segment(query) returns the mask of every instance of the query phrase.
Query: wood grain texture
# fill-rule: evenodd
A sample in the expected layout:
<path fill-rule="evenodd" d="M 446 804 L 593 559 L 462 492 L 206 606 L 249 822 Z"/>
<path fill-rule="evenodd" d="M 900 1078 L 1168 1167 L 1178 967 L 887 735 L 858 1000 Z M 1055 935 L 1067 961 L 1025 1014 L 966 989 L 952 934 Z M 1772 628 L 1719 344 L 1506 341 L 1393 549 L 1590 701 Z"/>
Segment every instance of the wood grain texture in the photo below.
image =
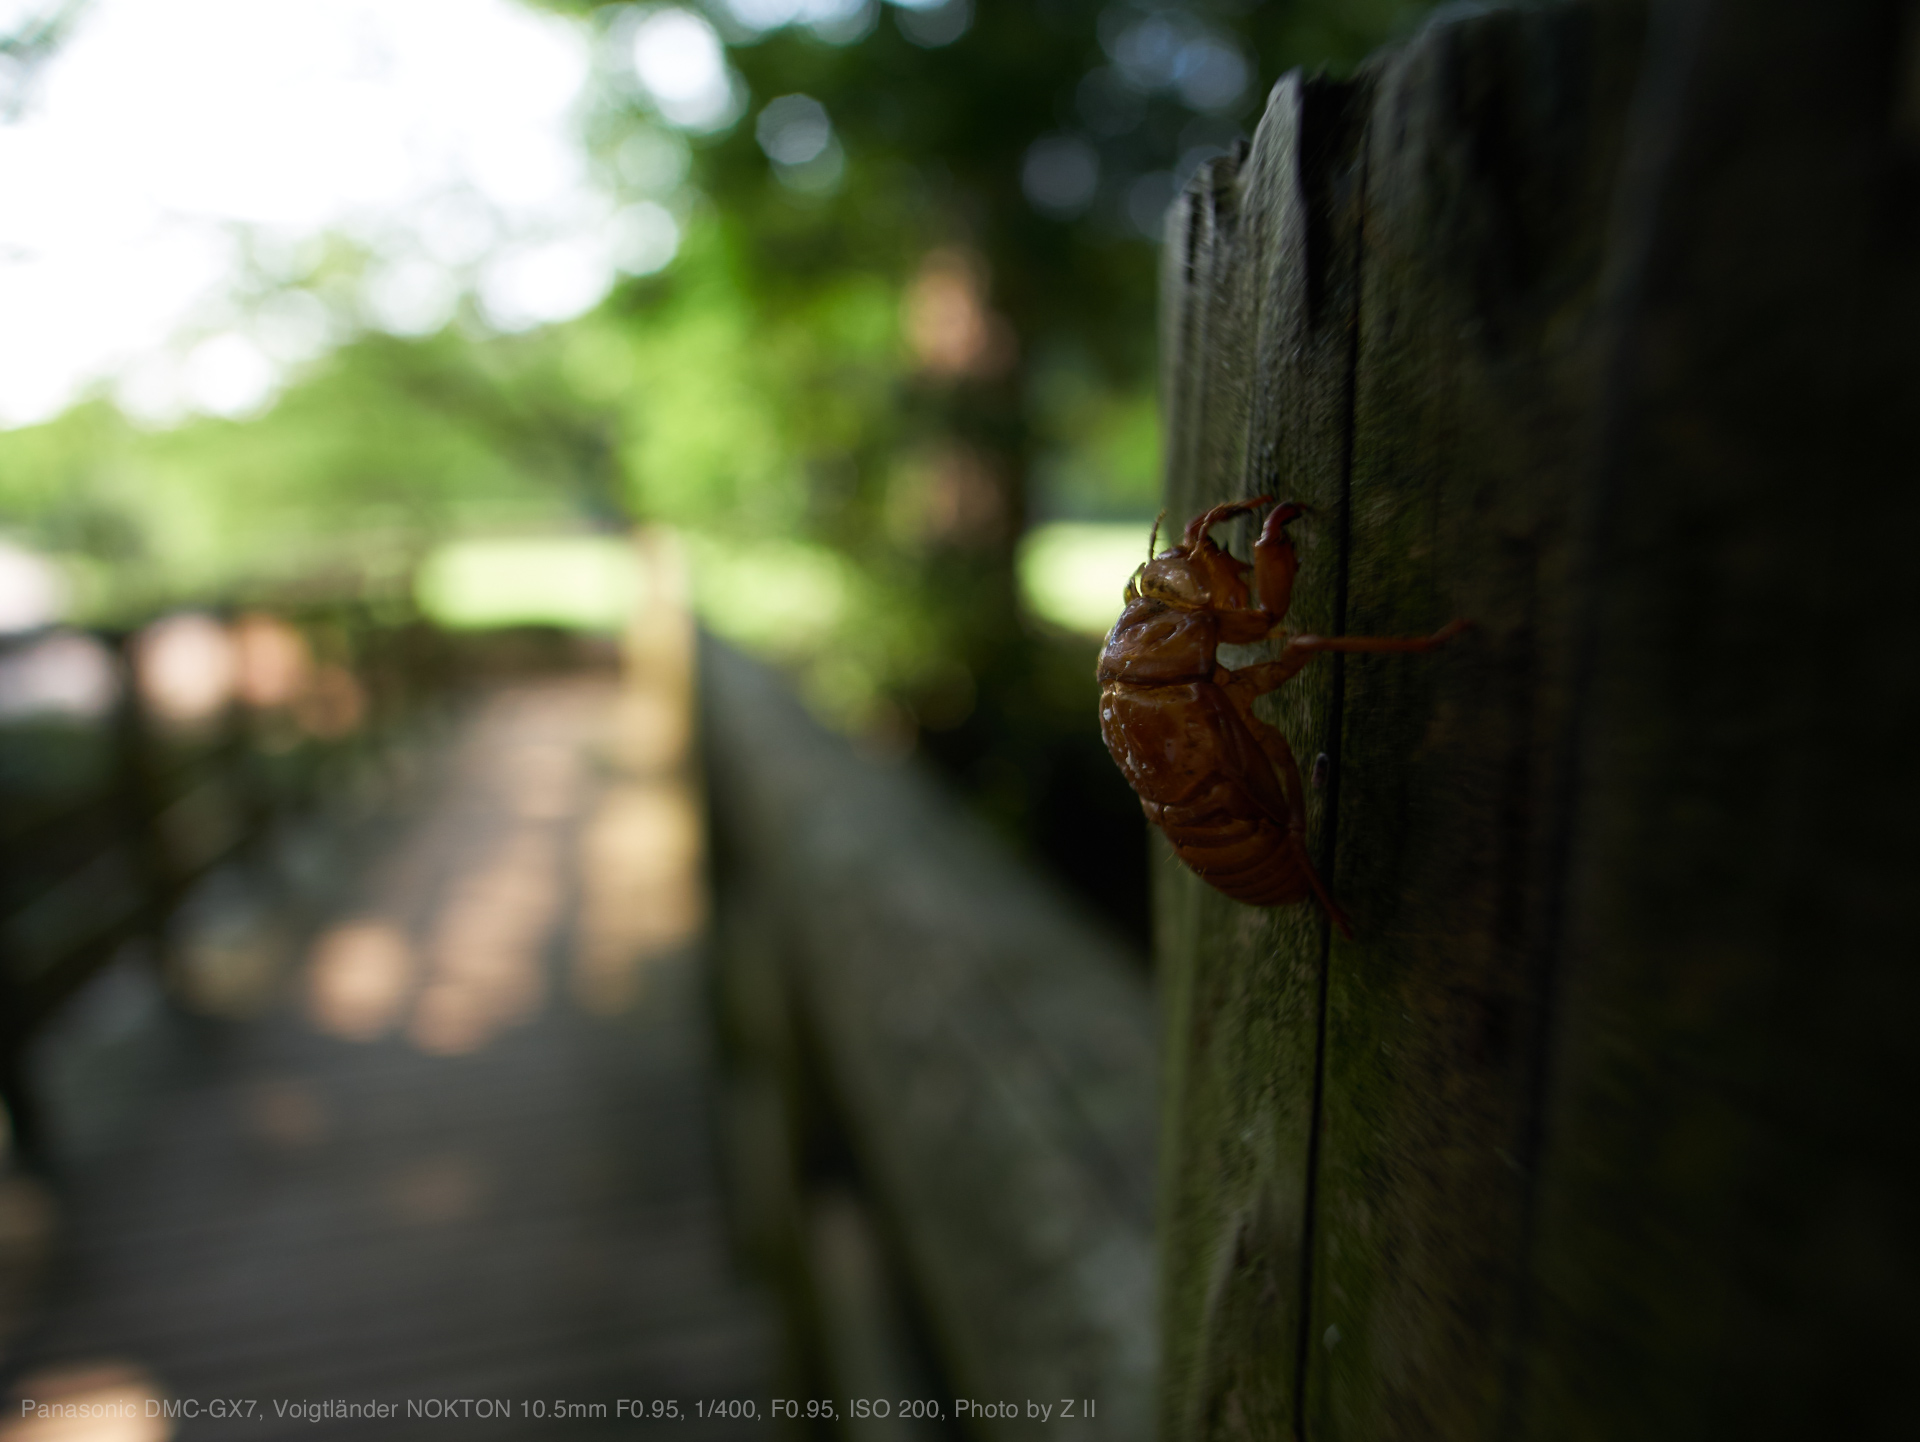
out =
<path fill-rule="evenodd" d="M 1260 910 L 1235 904 L 1200 882 L 1162 844 L 1156 880 L 1166 1041 L 1161 1229 L 1166 1355 L 1161 1427 L 1170 1438 L 1243 1428 L 1248 1418 L 1292 1412 L 1301 1331 L 1300 1301 L 1325 947 L 1324 922 L 1310 906 Z M 1355 294 L 1361 86 L 1290 77 L 1280 82 L 1246 156 L 1214 163 L 1174 213 L 1168 238 L 1169 518 L 1177 526 L 1216 502 L 1269 492 L 1311 508 L 1294 530 L 1301 563 L 1290 624 L 1303 629 L 1337 629 Z M 1289 738 L 1307 775 L 1336 732 L 1338 671 L 1323 663 L 1259 704 Z M 1309 839 L 1317 858 L 1326 856 L 1322 792 L 1309 792 Z M 1264 646 L 1221 648 L 1228 665 L 1267 658 Z M 1249 556 L 1249 527 L 1232 526 L 1235 554 Z"/>
<path fill-rule="evenodd" d="M 1912 825 L 1920 712 L 1912 538 L 1920 532 L 1912 431 L 1920 409 L 1920 15 L 1912 5 L 1679 4 L 1663 15 L 1656 69 L 1639 120 L 1622 241 L 1629 257 L 1594 490 L 1589 633 L 1564 941 L 1560 1035 L 1544 1119 L 1534 1341 L 1514 1435 L 1676 1438 L 1894 1437 L 1912 1429 L 1904 1376 L 1916 1352 L 1910 1021 L 1920 1010 L 1910 910 L 1920 850 Z"/>
<path fill-rule="evenodd" d="M 1358 634 L 1420 634 L 1457 615 L 1476 629 L 1435 656 L 1347 658 L 1335 886 L 1355 913 L 1358 938 L 1332 943 L 1313 1266 L 1312 1359 L 1305 1413 L 1308 1435 L 1378 1439 L 1483 1436 L 1496 1423 L 1513 1326 L 1526 1200 L 1524 1161 L 1552 897 L 1556 883 L 1552 783 L 1568 721 L 1570 514 L 1591 440 L 1591 403 L 1603 340 L 1602 245 L 1639 51 L 1638 16 L 1630 8 L 1561 7 L 1463 15 L 1431 25 L 1379 67 L 1368 133 L 1346 630 Z"/>
<path fill-rule="evenodd" d="M 924 775 L 860 759 L 843 739 L 824 733 L 773 673 L 711 642 L 702 654 L 703 736 L 723 891 L 751 895 L 778 941 L 803 1045 L 819 1058 L 838 1120 L 955 1395 L 987 1400 L 1096 1398 L 1098 1417 L 1046 1424 L 1055 1438 L 1144 1439 L 1151 1435 L 1156 1350 L 1152 1238 L 1154 1030 L 1149 990 L 1121 948 L 1016 863 Z M 1038 1426 L 1021 1419 L 970 1422 L 971 1436 L 1027 1436 Z"/>
<path fill-rule="evenodd" d="M 1914 1349 L 1912 1193 L 1899 1164 L 1906 1025 L 1919 1004 L 1908 932 L 1920 671 L 1914 664 L 1912 425 L 1920 404 L 1920 24 L 1912 4 L 1598 3 L 1450 10 L 1361 74 L 1358 218 L 1309 186 L 1261 188 L 1263 157 L 1314 153 L 1313 85 L 1281 85 L 1250 156 L 1195 181 L 1171 238 L 1164 304 L 1172 509 L 1270 490 L 1333 509 L 1329 554 L 1310 562 L 1297 624 L 1358 634 L 1413 634 L 1465 615 L 1477 630 L 1437 656 L 1351 658 L 1274 706 L 1299 751 L 1327 750 L 1333 783 L 1313 817 L 1316 854 L 1359 934 L 1321 952 L 1310 912 L 1235 907 L 1163 859 L 1157 936 L 1169 1027 L 1163 1212 L 1170 1438 L 1728 1438 L 1892 1435 L 1903 1406 L 1893 1380 Z M 1290 293 L 1314 294 L 1326 232 L 1358 258 L 1352 351 L 1268 344 Z"/>

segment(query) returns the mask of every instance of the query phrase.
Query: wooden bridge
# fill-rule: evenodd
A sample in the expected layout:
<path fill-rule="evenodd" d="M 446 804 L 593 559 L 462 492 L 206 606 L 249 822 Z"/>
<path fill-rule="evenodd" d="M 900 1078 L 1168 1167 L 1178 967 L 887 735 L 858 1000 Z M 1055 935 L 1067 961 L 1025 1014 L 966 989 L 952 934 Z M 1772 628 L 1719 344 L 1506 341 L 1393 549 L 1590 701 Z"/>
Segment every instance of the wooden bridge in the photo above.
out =
<path fill-rule="evenodd" d="M 471 684 L 457 707 L 424 708 L 322 774 L 316 811 L 232 808 L 197 873 L 167 849 L 191 807 L 247 749 L 230 745 L 181 761 L 157 745 L 119 770 L 149 781 L 117 814 L 159 845 L 153 892 L 112 913 L 124 950 L 102 970 L 108 922 L 80 911 L 6 936 L 68 939 L 9 972 L 15 998 L 40 998 L 36 1031 L 15 1024 L 11 1094 L 55 1186 L 18 1171 L 0 1183 L 0 1260 L 40 1303 L 11 1313 L 0 1438 L 270 1436 L 372 1427 L 395 1433 L 468 1422 L 532 1436 L 672 1422 L 724 1437 L 784 1423 L 792 1435 L 930 1439 L 1020 1431 L 1029 1397 L 1045 1402 L 1057 1437 L 1144 1437 L 1152 1389 L 1152 1024 L 1140 964 L 1017 864 L 914 768 L 873 762 L 819 729 L 772 674 L 714 645 L 696 660 L 668 549 L 653 548 L 644 568 L 653 586 L 615 664 Z"/>
<path fill-rule="evenodd" d="M 1580 0 L 1453 8 L 1351 78 L 1285 77 L 1245 152 L 1210 163 L 1174 211 L 1164 283 L 1169 508 L 1277 493 L 1307 504 L 1294 617 L 1320 634 L 1416 633 L 1461 615 L 1477 630 L 1433 666 L 1329 665 L 1265 704 L 1320 780 L 1303 802 L 1315 862 L 1358 922 L 1349 941 L 1307 909 L 1241 907 L 1163 856 L 1155 879 L 1164 1072 L 1144 977 L 909 770 L 862 763 L 738 657 L 707 655 L 700 737 L 711 819 L 710 1013 L 685 948 L 701 919 L 685 773 L 687 635 L 639 645 L 637 693 L 578 677 L 495 691 L 464 717 L 411 814 L 369 817 L 338 833 L 342 875 L 266 1012 L 204 1028 L 145 1102 L 145 1129 L 72 1180 L 53 1306 L 18 1340 L 5 1382 L 18 1397 L 401 1403 L 389 1430 L 447 1425 L 404 1404 L 512 1404 L 502 1431 L 632 1427 L 619 1402 L 722 1403 L 719 1430 L 764 1428 L 774 1387 L 829 1407 L 860 1397 L 934 1400 L 934 1415 L 820 1421 L 846 1437 L 1033 1436 L 1019 1402 L 1095 1401 L 1044 1432 L 1073 1439 L 1786 1439 L 1906 1436 L 1915 1272 L 1907 1116 L 1914 945 L 1913 415 L 1920 412 L 1920 9 L 1910 0 Z M 160 1418 L 138 1438 L 369 1425 L 299 1416 Z M 40 1195 L 15 1186 L 0 1239 L 20 1259 Z M 770 1285 L 769 1302 L 735 1280 L 724 1235 Z M 11 1402 L 4 1435 L 58 1435 Z M 205 976 L 260 975 L 214 946 Z"/>
<path fill-rule="evenodd" d="M 2 1436 L 230 1437 L 444 1428 L 443 1411 L 484 1419 L 504 1404 L 506 1433 L 630 1431 L 634 1412 L 721 1410 L 702 1432 L 745 1435 L 766 1412 L 781 1356 L 774 1309 L 734 1266 L 710 1138 L 707 1012 L 694 963 L 702 897 L 698 822 L 685 768 L 687 673 L 664 644 L 621 679 L 607 670 L 487 685 L 454 714 L 398 799 L 306 827 L 307 906 L 285 894 L 264 933 L 203 937 L 176 928 L 174 965 L 205 988 L 250 964 L 231 953 L 278 942 L 288 963 L 221 1019 L 164 1008 L 138 959 L 107 969 L 40 1041 L 43 1126 L 61 1178 L 46 1305 L 22 1324 L 8 1363 Z M 120 1403 L 137 1413 L 120 1431 L 60 1421 L 63 1410 Z M 115 1087 L 112 1049 L 97 1038 L 119 1008 L 133 1077 Z M 33 1229 L 33 1184 L 11 1181 L 16 1231 Z M 64 1083 L 62 1062 L 85 1049 L 85 1086 Z M 312 1416 L 371 1402 L 388 1416 Z M 199 1414 L 152 1419 L 148 1400 Z M 239 1399 L 240 1419 L 209 1415 Z"/>

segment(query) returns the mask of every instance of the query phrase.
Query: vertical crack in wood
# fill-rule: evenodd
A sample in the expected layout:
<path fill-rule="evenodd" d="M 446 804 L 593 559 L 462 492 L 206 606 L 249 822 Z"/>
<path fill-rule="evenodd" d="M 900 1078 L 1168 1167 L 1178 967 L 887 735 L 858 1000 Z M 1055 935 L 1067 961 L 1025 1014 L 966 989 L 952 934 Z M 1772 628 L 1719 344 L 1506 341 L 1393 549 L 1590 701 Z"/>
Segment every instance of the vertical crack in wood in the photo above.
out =
<path fill-rule="evenodd" d="M 1338 143 L 1349 123 L 1345 108 L 1361 101 L 1363 92 L 1353 84 L 1315 80 L 1303 88 L 1296 159 L 1300 167 L 1307 324 L 1320 320 L 1324 298 L 1332 288 L 1326 270 L 1335 261 L 1333 206 L 1340 202 L 1327 171 L 1341 159 Z M 1320 926 L 1314 1055 L 1300 1247 L 1298 1319 L 1293 1387 L 1293 1427 L 1297 1442 L 1306 1438 L 1305 1413 L 1311 1350 L 1316 1222 L 1327 1059 L 1332 927 L 1323 915 Z M 1367 123 L 1363 120 L 1355 151 L 1353 190 L 1349 194 L 1357 209 L 1346 264 L 1350 270 L 1352 308 L 1346 322 L 1348 346 L 1342 387 L 1334 609 L 1336 635 L 1346 633 L 1351 549 L 1350 517 L 1359 357 L 1361 266 L 1365 250 L 1364 207 L 1367 167 Z M 1326 738 L 1328 762 L 1322 832 L 1315 863 L 1330 894 L 1335 889 L 1341 743 L 1344 709 L 1345 657 L 1334 654 Z"/>

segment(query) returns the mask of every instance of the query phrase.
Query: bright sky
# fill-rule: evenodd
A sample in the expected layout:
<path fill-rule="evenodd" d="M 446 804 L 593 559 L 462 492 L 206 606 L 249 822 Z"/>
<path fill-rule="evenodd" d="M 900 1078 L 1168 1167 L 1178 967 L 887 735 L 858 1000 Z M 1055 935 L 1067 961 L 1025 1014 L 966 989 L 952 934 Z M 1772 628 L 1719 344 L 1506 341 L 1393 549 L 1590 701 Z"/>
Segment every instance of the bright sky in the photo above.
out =
<path fill-rule="evenodd" d="M 573 109 L 592 67 L 592 36 L 578 24 L 504 0 L 91 0 L 72 36 L 41 72 L 19 120 L 0 129 L 0 426 L 29 424 L 57 413 L 91 383 L 108 379 L 128 411 L 158 424 L 193 410 L 242 416 L 267 401 L 289 368 L 363 324 L 408 334 L 438 330 L 467 292 L 493 326 L 508 331 L 567 318 L 597 303 L 620 270 L 651 271 L 671 259 L 679 234 L 670 210 L 646 198 L 621 206 L 591 183 L 573 129 Z M 346 315 L 300 288 L 328 231 L 364 244 L 376 258 Z M 0 26 L 51 4 L 0 0 Z"/>

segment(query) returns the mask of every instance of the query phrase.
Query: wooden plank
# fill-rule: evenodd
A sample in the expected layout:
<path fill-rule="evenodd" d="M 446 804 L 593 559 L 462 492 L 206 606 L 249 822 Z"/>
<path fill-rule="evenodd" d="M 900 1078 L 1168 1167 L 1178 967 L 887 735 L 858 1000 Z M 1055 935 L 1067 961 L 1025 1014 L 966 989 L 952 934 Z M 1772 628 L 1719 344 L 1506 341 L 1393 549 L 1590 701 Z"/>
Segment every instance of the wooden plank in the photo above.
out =
<path fill-rule="evenodd" d="M 894 1411 L 901 1399 L 937 1400 L 940 1389 L 906 1343 L 912 1334 L 898 1304 L 882 1240 L 866 1208 L 850 1190 L 835 1187 L 815 1194 L 808 1204 L 807 1248 L 818 1313 L 813 1326 L 823 1349 L 828 1393 L 836 1399 L 885 1399 L 887 1416 L 840 1417 L 836 1433 L 857 1442 L 913 1442 L 954 1436 L 954 1427 L 933 1418 L 910 1415 L 908 1407 Z"/>
<path fill-rule="evenodd" d="M 1247 1417 L 1292 1417 L 1302 1336 L 1300 1308 L 1325 942 L 1324 919 L 1309 906 L 1262 910 L 1229 901 L 1190 873 L 1160 844 L 1156 890 L 1166 1043 L 1161 1220 L 1165 1354 L 1161 1427 L 1168 1438 L 1199 1438 L 1243 1426 Z M 1243 163 L 1217 162 L 1184 198 L 1170 228 L 1165 331 L 1170 402 L 1168 492 L 1173 527 L 1213 503 L 1268 492 L 1309 505 L 1309 516 L 1294 527 L 1301 564 L 1291 622 L 1297 629 L 1338 629 L 1356 273 L 1360 127 L 1366 86 L 1294 76 L 1279 83 Z M 1333 749 L 1339 672 L 1323 664 L 1261 703 L 1261 712 L 1288 736 L 1308 773 L 1318 752 Z M 1309 838 L 1324 856 L 1322 792 L 1309 796 Z M 1263 647 L 1222 648 L 1228 665 L 1266 658 Z M 1235 553 L 1247 557 L 1251 527 L 1236 525 Z"/>
<path fill-rule="evenodd" d="M 1569 532 L 1600 350 L 1603 240 L 1639 53 L 1640 16 L 1633 6 L 1567 6 L 1449 14 L 1379 65 L 1368 131 L 1346 631 L 1362 635 L 1425 634 L 1453 617 L 1472 618 L 1476 630 L 1439 655 L 1346 657 L 1334 887 L 1354 913 L 1357 939 L 1332 942 L 1313 1234 L 1311 1344 L 1303 1435 L 1375 1441 L 1487 1435 L 1500 1417 L 1527 1195 L 1523 1173 L 1542 1020 L 1544 933 L 1557 878 L 1551 781 L 1568 724 Z"/>
<path fill-rule="evenodd" d="M 1154 1354 L 1152 1221 L 1154 1044 L 1150 996 L 1125 954 L 1001 850 L 929 777 L 860 760 L 843 740 L 824 734 L 772 674 L 710 642 L 702 654 L 704 744 L 718 845 L 734 895 L 750 889 L 779 940 L 794 994 L 796 1027 L 823 1064 L 839 1120 L 883 1229 L 896 1243 L 954 1395 L 988 1400 L 1098 1398 L 1098 1417 L 1049 1424 L 1060 1438 L 1143 1439 L 1151 1434 Z M 1025 1420 L 979 1419 L 968 1430 L 983 1436 L 1025 1435 Z"/>
<path fill-rule="evenodd" d="M 690 951 L 651 960 L 644 995 L 617 1019 L 570 1004 L 564 982 L 582 939 L 562 912 L 534 943 L 545 1005 L 477 1050 L 452 1056 L 421 1051 L 402 1033 L 366 1043 L 318 1033 L 293 987 L 284 1007 L 241 1026 L 208 1028 L 210 1043 L 160 1086 L 138 1136 L 71 1173 L 63 1193 L 66 1266 L 43 1317 L 7 1365 L 6 1386 L 37 1388 L 59 1367 L 109 1357 L 135 1360 L 175 1396 L 405 1400 L 440 1395 L 514 1398 L 516 1413 L 501 1435 L 578 1433 L 581 1423 L 522 1419 L 519 1401 L 567 1396 L 594 1404 L 638 1396 L 754 1398 L 765 1417 L 775 1319 L 732 1270 L 707 1129 L 702 983 Z M 565 746 L 584 763 L 602 747 L 612 697 L 561 681 L 526 689 L 482 716 L 452 748 L 434 803 L 362 837 L 362 882 L 332 898 L 335 918 L 387 915 L 423 939 L 499 852 L 496 842 L 534 823 L 567 839 L 555 885 L 578 895 L 579 833 L 612 782 L 584 780 L 565 814 L 528 822 L 514 789 L 497 784 L 519 755 Z M 363 1422 L 213 1421 L 203 1417 L 179 1430 L 196 1435 L 368 1430 Z M 610 1412 L 592 1423 L 632 1429 Z M 702 1437 L 731 1430 L 696 1423 Z"/>
<path fill-rule="evenodd" d="M 1170 1434 L 1339 1438 L 1741 1439 L 1900 1435 L 1916 1332 L 1905 1087 L 1920 989 L 1910 932 L 1920 675 L 1914 666 L 1912 419 L 1920 410 L 1919 5 L 1690 0 L 1654 7 L 1597 3 L 1450 12 L 1371 67 L 1343 629 L 1414 633 L 1461 614 L 1479 630 L 1435 658 L 1350 658 L 1339 686 L 1333 881 L 1360 933 L 1328 951 L 1323 1056 L 1300 1235 L 1310 1251 L 1305 1391 L 1288 1396 L 1284 1290 L 1261 1250 L 1222 1242 L 1250 1171 L 1221 1165 L 1247 1116 L 1301 1102 L 1300 1067 L 1241 1041 L 1256 1025 L 1207 1002 L 1209 978 L 1241 1005 L 1278 956 L 1222 923 L 1192 881 L 1163 873 L 1161 937 L 1173 1038 L 1168 1143 Z M 1259 202 L 1214 174 L 1193 193 L 1169 285 L 1170 496 L 1213 499 L 1268 488 L 1257 472 L 1225 478 L 1197 431 L 1287 408 L 1291 377 L 1266 401 L 1233 327 L 1207 329 L 1213 308 L 1246 304 Z M 1215 1312 L 1202 1298 L 1239 1296 L 1266 1267 L 1265 1306 Z M 1264 1385 L 1222 1385 L 1225 1357 L 1268 1369 Z"/>
<path fill-rule="evenodd" d="M 1912 924 L 1920 673 L 1916 667 L 1914 421 L 1920 414 L 1919 80 L 1915 5 L 1746 2 L 1671 6 L 1638 137 L 1620 244 L 1629 257 L 1594 504 L 1590 618 L 1564 947 L 1560 1039 L 1544 1126 L 1533 1345 L 1511 1436 L 1749 1439 L 1894 1437 L 1910 1431 L 1916 1276 L 1911 1144 L 1912 1020 L 1920 1008 Z"/>

